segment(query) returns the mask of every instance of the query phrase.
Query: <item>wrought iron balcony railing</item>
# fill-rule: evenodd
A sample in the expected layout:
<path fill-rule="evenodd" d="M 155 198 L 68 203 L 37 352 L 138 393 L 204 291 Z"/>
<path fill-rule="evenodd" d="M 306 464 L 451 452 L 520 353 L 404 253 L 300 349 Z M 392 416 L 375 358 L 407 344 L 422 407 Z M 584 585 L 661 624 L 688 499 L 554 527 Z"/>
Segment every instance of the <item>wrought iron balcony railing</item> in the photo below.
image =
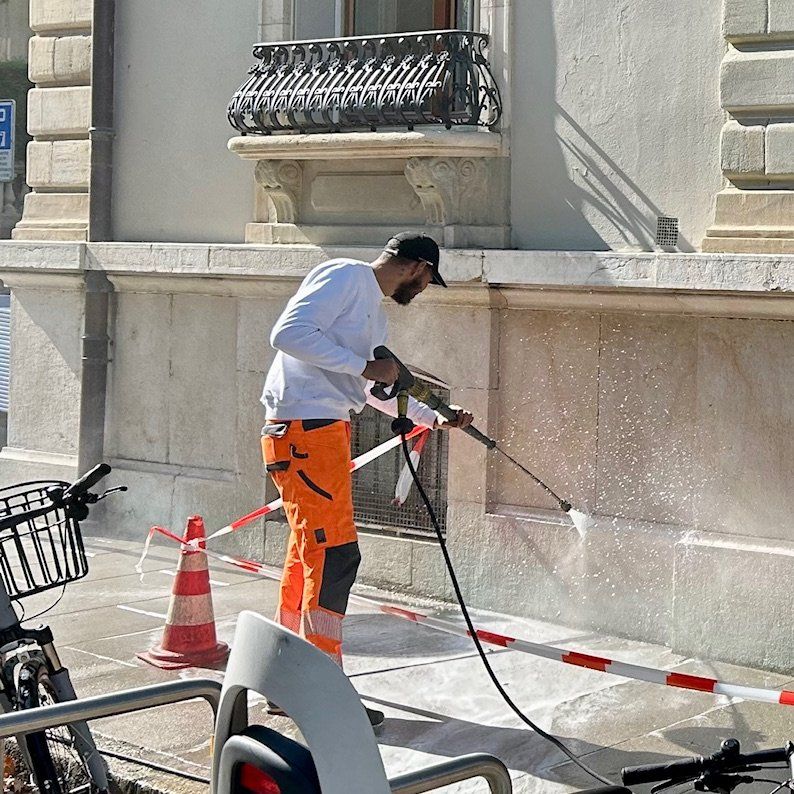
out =
<path fill-rule="evenodd" d="M 454 30 L 348 38 L 256 44 L 252 53 L 259 60 L 249 71 L 249 77 L 235 93 L 227 109 L 231 125 L 244 134 L 268 134 L 279 131 L 324 132 L 385 127 L 406 127 L 412 130 L 416 125 L 473 126 L 494 127 L 501 116 L 501 97 L 485 54 L 488 43 L 487 34 Z"/>

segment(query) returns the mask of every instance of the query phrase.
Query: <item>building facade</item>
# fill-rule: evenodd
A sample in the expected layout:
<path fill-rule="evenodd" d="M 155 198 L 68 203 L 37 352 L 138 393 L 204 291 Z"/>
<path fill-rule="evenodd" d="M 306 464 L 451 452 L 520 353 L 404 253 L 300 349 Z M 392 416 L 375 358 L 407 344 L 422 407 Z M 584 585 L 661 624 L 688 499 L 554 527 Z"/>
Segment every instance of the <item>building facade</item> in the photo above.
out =
<path fill-rule="evenodd" d="M 222 10 L 211 0 L 140 1 L 93 6 L 90 0 L 31 0 L 28 184 L 32 187 L 12 241 L 0 246 L 0 278 L 12 291 L 12 351 L 8 443 L 0 452 L 0 481 L 65 477 L 107 458 L 130 493 L 105 508 L 97 530 L 140 539 L 154 522 L 177 529 L 195 512 L 213 528 L 260 505 L 268 495 L 259 457 L 260 385 L 272 357 L 267 333 L 302 275 L 324 258 L 348 254 L 370 260 L 391 231 L 423 228 L 441 241 L 449 290 L 428 290 L 409 309 L 391 308 L 391 349 L 448 382 L 452 401 L 470 408 L 483 429 L 596 522 L 583 540 L 546 496 L 502 460 L 459 433 L 449 437 L 446 535 L 471 604 L 657 642 L 703 657 L 787 670 L 794 535 L 785 518 L 792 507 L 794 351 L 794 157 L 792 113 L 794 18 L 789 0 L 696 0 L 677 17 L 659 2 L 491 1 L 241 0 Z M 412 594 L 451 597 L 439 550 L 428 540 L 364 532 L 362 578 Z M 478 89 L 445 105 L 436 93 L 418 116 L 372 98 L 385 86 L 403 97 L 439 74 L 409 72 L 444 51 L 460 58 L 454 78 Z M 402 77 L 348 97 L 365 126 L 322 104 L 341 84 L 326 82 L 335 69 L 348 86 L 361 78 L 339 67 L 340 52 L 361 71 L 394 58 L 408 65 Z M 228 547 L 276 563 L 283 553 L 284 525 L 270 521 L 233 537 Z M 416 27 L 469 29 L 468 36 L 391 36 Z M 229 124 L 226 107 L 240 85 L 255 77 L 258 89 L 238 94 L 237 130 Z M 471 125 L 456 125 L 474 105 L 479 115 Z M 284 101 L 272 113 L 248 102 Z M 279 50 L 267 44 L 287 40 L 303 43 Z M 440 112 L 452 125 L 426 123 Z M 282 134 L 257 134 L 270 123 Z"/>

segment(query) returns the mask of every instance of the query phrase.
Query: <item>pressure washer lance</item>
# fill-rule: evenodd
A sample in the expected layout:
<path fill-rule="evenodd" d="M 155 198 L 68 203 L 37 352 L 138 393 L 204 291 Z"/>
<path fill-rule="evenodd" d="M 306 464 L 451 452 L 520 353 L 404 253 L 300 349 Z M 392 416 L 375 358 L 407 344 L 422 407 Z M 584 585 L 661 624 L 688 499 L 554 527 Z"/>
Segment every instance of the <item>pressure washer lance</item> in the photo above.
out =
<path fill-rule="evenodd" d="M 521 721 L 536 733 L 559 749 L 575 764 L 592 777 L 607 786 L 615 786 L 614 782 L 596 772 L 575 755 L 560 739 L 541 728 L 522 712 L 507 692 L 493 670 L 476 630 L 465 602 L 445 540 L 431 503 L 419 479 L 409 453 L 406 436 L 414 426 L 407 416 L 408 398 L 409 394 L 427 405 L 447 419 L 454 420 L 458 414 L 427 388 L 417 383 L 412 373 L 383 345 L 374 350 L 375 359 L 392 358 L 399 366 L 399 375 L 390 393 L 386 391 L 386 385 L 378 382 L 371 389 L 372 395 L 381 400 L 397 398 L 398 416 L 392 423 L 392 430 L 402 436 L 402 448 L 406 463 L 433 525 L 468 632 L 490 679 L 505 702 Z M 496 449 L 527 474 L 556 500 L 564 512 L 572 513 L 571 505 L 560 498 L 538 478 L 497 446 L 496 442 L 470 425 L 463 431 L 490 449 Z"/>
<path fill-rule="evenodd" d="M 409 432 L 413 425 L 407 425 L 407 399 L 409 394 L 435 411 L 445 418 L 452 421 L 456 419 L 457 413 L 426 386 L 418 382 L 411 371 L 385 346 L 379 346 L 374 351 L 375 359 L 393 358 L 399 368 L 399 377 L 388 394 L 384 384 L 376 384 L 372 389 L 373 395 L 382 400 L 391 399 L 396 396 L 398 401 L 398 418 L 391 424 L 394 433 Z M 555 501 L 562 511 L 568 514 L 582 538 L 592 521 L 586 514 L 573 508 L 570 502 L 558 496 L 551 488 L 532 472 L 501 448 L 495 441 L 471 425 L 462 430 L 467 434 L 488 448 L 496 450 L 529 477 Z"/>

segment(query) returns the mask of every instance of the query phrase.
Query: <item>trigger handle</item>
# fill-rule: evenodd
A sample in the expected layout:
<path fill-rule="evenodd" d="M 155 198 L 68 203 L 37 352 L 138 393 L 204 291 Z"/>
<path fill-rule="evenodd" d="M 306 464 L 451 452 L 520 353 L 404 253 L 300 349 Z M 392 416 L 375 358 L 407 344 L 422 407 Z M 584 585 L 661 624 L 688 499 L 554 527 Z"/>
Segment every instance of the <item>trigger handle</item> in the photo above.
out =
<path fill-rule="evenodd" d="M 384 401 L 396 397 L 400 389 L 399 381 L 393 384 L 391 393 L 387 392 L 387 384 L 375 382 L 370 391 L 377 399 Z M 384 346 L 380 345 L 374 349 L 373 354 L 375 360 L 381 359 L 394 358 L 390 350 Z"/>

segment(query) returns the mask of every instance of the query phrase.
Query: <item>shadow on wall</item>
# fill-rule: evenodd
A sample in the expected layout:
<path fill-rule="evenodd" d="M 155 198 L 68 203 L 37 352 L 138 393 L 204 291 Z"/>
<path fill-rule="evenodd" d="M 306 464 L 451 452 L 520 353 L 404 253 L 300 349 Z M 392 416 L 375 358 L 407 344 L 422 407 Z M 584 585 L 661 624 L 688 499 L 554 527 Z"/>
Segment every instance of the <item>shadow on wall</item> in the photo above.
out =
<path fill-rule="evenodd" d="M 515 81 L 521 88 L 513 92 L 513 162 L 512 195 L 514 242 L 517 248 L 532 249 L 593 250 L 630 249 L 653 250 L 656 231 L 656 218 L 664 213 L 572 115 L 559 104 L 557 36 L 551 0 L 538 0 L 533 3 L 519 3 L 516 7 L 516 30 L 521 30 L 521 73 L 528 79 Z M 604 110 L 582 98 L 577 116 L 596 115 Z M 690 241 L 680 238 L 678 249 L 684 251 L 695 251 Z M 616 81 L 610 91 L 620 91 L 620 84 Z M 613 130 L 618 130 L 617 122 L 608 122 Z"/>
<path fill-rule="evenodd" d="M 655 246 L 656 218 L 665 214 L 561 106 L 556 104 L 559 120 L 556 135 L 562 150 L 568 153 L 568 168 L 578 177 L 579 183 L 569 180 L 572 199 L 589 215 L 588 209 L 595 211 L 611 226 L 625 247 L 653 250 Z M 690 252 L 696 250 L 689 241 L 680 236 L 678 250 Z M 614 241 L 610 247 L 615 247 Z"/>

